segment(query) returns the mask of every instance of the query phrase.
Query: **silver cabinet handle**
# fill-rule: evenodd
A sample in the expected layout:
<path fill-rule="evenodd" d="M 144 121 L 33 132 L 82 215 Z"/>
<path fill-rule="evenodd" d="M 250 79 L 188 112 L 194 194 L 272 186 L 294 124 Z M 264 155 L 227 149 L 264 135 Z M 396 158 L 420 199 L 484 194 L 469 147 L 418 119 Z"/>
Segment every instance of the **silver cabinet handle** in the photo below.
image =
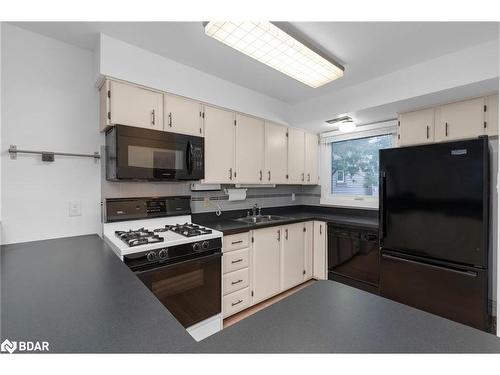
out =
<path fill-rule="evenodd" d="M 235 245 L 233 244 L 238 244 L 243 242 L 243 240 L 238 240 L 240 241 L 234 241 L 230 243 L 232 244 Z"/>
<path fill-rule="evenodd" d="M 259 172 L 260 175 L 259 180 L 262 181 L 263 175 L 263 173 L 261 169 Z"/>
<path fill-rule="evenodd" d="M 231 304 L 233 306 L 235 306 L 243 302 L 243 300 L 238 300 L 238 301 Z"/>
<path fill-rule="evenodd" d="M 319 230 L 320 235 L 322 235 L 322 225 L 320 225 Z"/>
<path fill-rule="evenodd" d="M 272 180 L 271 179 L 271 171 L 268 171 L 268 181 Z"/>
<path fill-rule="evenodd" d="M 153 109 L 151 113 L 152 117 L 151 121 L 153 126 L 155 125 L 155 110 Z"/>
<path fill-rule="evenodd" d="M 277 240 L 280 241 L 281 239 L 281 231 L 279 230 L 276 232 L 278 233 L 278 237 Z"/>
<path fill-rule="evenodd" d="M 429 139 L 429 126 L 426 126 L 426 138 Z"/>
<path fill-rule="evenodd" d="M 285 229 L 285 239 L 288 240 L 288 229 Z"/>
<path fill-rule="evenodd" d="M 304 180 L 304 173 L 301 174 L 302 178 L 301 178 L 303 182 Z"/>
<path fill-rule="evenodd" d="M 445 126 L 445 136 L 448 136 L 448 124 L 446 121 Z"/>
<path fill-rule="evenodd" d="M 308 178 L 307 176 L 307 181 L 310 182 L 310 173 L 307 174 Z"/>
<path fill-rule="evenodd" d="M 172 127 L 172 112 L 169 112 L 168 119 L 169 117 L 168 126 L 171 127 Z"/>
<path fill-rule="evenodd" d="M 244 261 L 243 260 L 241 257 L 240 259 L 232 261 L 231 263 L 234 264 Z"/>
<path fill-rule="evenodd" d="M 230 168 L 229 171 L 229 179 L 232 180 L 232 168 Z"/>
<path fill-rule="evenodd" d="M 239 280 L 232 282 L 231 281 L 231 285 L 234 285 L 239 283 L 243 281 L 244 280 L 240 279 Z"/>

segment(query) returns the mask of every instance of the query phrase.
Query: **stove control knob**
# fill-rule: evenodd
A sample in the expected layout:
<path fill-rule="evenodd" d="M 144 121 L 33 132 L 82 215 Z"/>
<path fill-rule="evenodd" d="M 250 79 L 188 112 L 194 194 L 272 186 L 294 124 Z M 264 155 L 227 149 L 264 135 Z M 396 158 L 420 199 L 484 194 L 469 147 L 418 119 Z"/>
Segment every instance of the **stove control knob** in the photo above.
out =
<path fill-rule="evenodd" d="M 209 245 L 209 242 L 207 241 L 203 241 L 202 245 L 201 245 L 203 249 L 208 249 Z"/>
<path fill-rule="evenodd" d="M 198 243 L 194 243 L 193 246 L 192 245 L 194 251 L 199 251 L 201 247 L 200 244 L 201 243 L 196 242 Z"/>
<path fill-rule="evenodd" d="M 148 261 L 154 261 L 156 258 L 156 253 L 153 251 L 149 251 L 151 252 L 148 252 L 146 256 Z"/>
<path fill-rule="evenodd" d="M 163 249 L 159 251 L 158 255 L 160 259 L 165 259 L 167 256 L 167 249 Z"/>

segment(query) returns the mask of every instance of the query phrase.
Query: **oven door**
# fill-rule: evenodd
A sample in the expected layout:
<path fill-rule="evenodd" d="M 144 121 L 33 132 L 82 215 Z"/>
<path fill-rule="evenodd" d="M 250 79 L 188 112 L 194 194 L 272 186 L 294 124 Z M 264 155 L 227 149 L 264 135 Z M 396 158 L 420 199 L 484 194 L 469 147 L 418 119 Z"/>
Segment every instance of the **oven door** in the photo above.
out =
<path fill-rule="evenodd" d="M 139 278 L 182 325 L 186 328 L 213 316 L 221 313 L 221 252 L 218 253 L 178 263 L 170 264 L 162 267 L 135 273 Z"/>
<path fill-rule="evenodd" d="M 204 142 L 202 138 L 160 131 L 122 126 L 116 126 L 116 179 L 125 179 L 166 180 L 196 180 L 204 178 L 203 153 Z"/>

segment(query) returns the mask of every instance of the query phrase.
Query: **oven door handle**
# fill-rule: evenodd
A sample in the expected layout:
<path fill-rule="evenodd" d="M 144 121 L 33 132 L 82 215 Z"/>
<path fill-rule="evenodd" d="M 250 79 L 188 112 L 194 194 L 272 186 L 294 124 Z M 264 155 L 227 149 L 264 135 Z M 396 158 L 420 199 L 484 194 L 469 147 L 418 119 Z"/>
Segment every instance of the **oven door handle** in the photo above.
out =
<path fill-rule="evenodd" d="M 160 267 L 154 267 L 142 270 L 140 270 L 134 271 L 137 276 L 151 272 L 154 272 L 181 265 L 192 262 L 198 262 L 205 263 L 213 259 L 222 257 L 222 253 L 221 252 L 217 252 L 206 256 L 193 258 L 189 259 L 179 262 L 170 263 Z"/>

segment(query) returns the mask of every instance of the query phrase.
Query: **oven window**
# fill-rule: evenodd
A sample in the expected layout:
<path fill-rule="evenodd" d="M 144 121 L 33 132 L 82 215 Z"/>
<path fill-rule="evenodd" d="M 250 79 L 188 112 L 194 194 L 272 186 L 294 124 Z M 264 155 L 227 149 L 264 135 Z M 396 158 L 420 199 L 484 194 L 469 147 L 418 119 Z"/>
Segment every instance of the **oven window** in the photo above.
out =
<path fill-rule="evenodd" d="M 218 254 L 166 266 L 136 274 L 141 280 L 153 293 L 156 297 L 184 327 L 188 327 L 213 316 L 221 312 L 221 254 Z"/>
<path fill-rule="evenodd" d="M 184 169 L 185 159 L 183 150 L 172 150 L 168 149 L 147 147 L 132 145 L 128 145 L 128 164 L 130 167 L 149 168 L 155 169 L 178 170 Z"/>

